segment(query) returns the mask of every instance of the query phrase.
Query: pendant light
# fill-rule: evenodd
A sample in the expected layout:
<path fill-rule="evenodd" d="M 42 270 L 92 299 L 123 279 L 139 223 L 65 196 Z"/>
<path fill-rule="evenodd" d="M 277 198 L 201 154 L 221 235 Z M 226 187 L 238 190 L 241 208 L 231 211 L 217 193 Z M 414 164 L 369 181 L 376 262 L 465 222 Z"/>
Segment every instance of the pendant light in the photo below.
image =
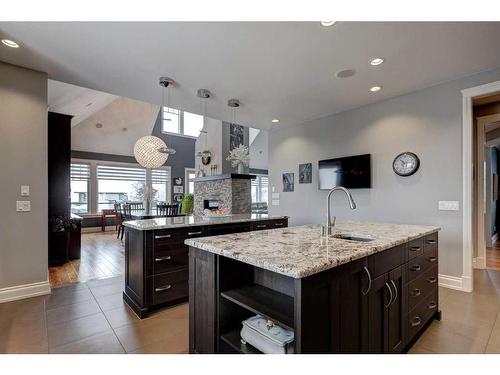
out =
<path fill-rule="evenodd" d="M 230 107 L 232 112 L 232 118 L 231 122 L 234 124 L 236 124 L 236 109 L 240 107 L 241 104 L 239 100 L 232 98 L 234 99 L 229 99 L 227 103 L 228 107 Z"/>
<path fill-rule="evenodd" d="M 169 107 L 170 101 L 170 90 L 173 86 L 175 82 L 174 81 L 174 80 L 168 77 L 160 77 L 159 82 L 159 83 L 162 88 L 162 106 L 160 110 L 161 111 L 163 111 L 163 107 Z M 158 151 L 163 154 L 171 155 L 175 154 L 176 150 L 165 145 L 165 146 L 159 148 Z M 167 103 L 165 106 L 165 91 L 166 89 L 167 99 Z"/>
<path fill-rule="evenodd" d="M 201 104 L 204 122 L 207 114 L 207 99 L 211 98 L 212 95 L 210 91 L 206 89 L 198 89 L 197 91 L 197 95 L 200 99 L 200 104 Z M 207 144 L 207 132 L 203 127 L 202 131 L 199 132 L 205 134 L 205 140 L 204 142 L 205 146 L 203 151 L 198 151 L 196 155 L 198 157 L 203 158 L 207 158 L 212 156 L 211 152 L 208 150 L 206 150 Z"/>
<path fill-rule="evenodd" d="M 165 164 L 169 155 L 173 155 L 176 151 L 173 149 L 168 147 L 162 139 L 149 135 L 141 138 L 134 144 L 134 156 L 137 162 L 142 166 L 149 169 L 159 168 Z M 160 77 L 160 86 L 162 86 L 162 90 L 174 84 L 174 82 L 171 78 L 165 77 Z M 164 100 L 164 92 L 162 91 L 162 108 L 159 110 L 163 110 Z"/>

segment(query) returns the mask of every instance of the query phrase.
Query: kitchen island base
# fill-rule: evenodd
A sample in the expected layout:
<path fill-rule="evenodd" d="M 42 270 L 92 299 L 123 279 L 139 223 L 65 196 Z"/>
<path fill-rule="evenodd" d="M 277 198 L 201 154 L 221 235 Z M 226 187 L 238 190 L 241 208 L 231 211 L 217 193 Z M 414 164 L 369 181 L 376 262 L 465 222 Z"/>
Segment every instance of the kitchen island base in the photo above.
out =
<path fill-rule="evenodd" d="M 439 318 L 437 278 L 437 231 L 388 249 L 303 278 L 294 278 L 191 246 L 189 252 L 189 353 L 261 353 L 255 348 L 240 341 L 240 333 L 243 320 L 257 314 L 295 332 L 294 353 L 404 353 L 409 349 L 435 318 Z"/>

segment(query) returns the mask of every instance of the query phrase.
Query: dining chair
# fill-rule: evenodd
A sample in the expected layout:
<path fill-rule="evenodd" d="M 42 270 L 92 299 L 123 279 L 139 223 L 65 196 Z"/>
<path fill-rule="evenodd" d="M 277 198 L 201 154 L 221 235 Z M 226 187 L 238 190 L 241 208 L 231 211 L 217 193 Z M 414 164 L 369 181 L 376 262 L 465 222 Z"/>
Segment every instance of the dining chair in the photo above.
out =
<path fill-rule="evenodd" d="M 144 209 L 143 204 L 142 202 L 130 202 L 126 204 L 129 204 L 132 211 L 133 210 L 142 210 Z"/>
<path fill-rule="evenodd" d="M 169 217 L 174 216 L 178 216 L 179 210 L 179 206 L 176 204 L 171 205 L 167 204 L 158 204 L 156 207 L 158 217 L 159 216 Z"/>
<path fill-rule="evenodd" d="M 131 204 L 123 204 L 121 205 L 122 221 L 122 225 L 124 221 L 128 221 L 133 220 L 132 215 L 132 213 Z M 121 232 L 121 236 L 120 239 L 123 240 L 124 232 L 124 225 L 123 228 Z"/>
<path fill-rule="evenodd" d="M 117 238 L 120 238 L 120 232 L 121 234 L 124 230 L 124 224 L 123 226 L 124 216 L 121 207 L 121 203 L 115 203 L 114 205 L 114 209 L 116 217 L 115 222 L 116 226 L 114 227 L 118 230 L 117 234 Z"/>
<path fill-rule="evenodd" d="M 107 218 L 109 218 L 113 217 L 115 219 L 115 223 L 117 219 L 118 221 L 118 217 L 116 214 L 115 209 L 102 209 L 101 212 L 101 231 L 103 232 L 105 231 Z"/>

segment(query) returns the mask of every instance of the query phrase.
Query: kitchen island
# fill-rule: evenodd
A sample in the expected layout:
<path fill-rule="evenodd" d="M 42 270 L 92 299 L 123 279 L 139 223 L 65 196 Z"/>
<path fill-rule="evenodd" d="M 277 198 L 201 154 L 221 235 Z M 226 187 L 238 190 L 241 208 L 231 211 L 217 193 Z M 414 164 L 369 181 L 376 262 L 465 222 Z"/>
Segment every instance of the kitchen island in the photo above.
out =
<path fill-rule="evenodd" d="M 287 216 L 273 216 L 254 214 L 236 214 L 216 217 L 196 216 L 181 216 L 129 221 L 124 222 L 125 230 L 125 289 L 123 295 L 124 300 L 140 318 L 144 318 L 158 309 L 188 301 L 188 247 L 184 244 L 185 240 L 199 237 L 286 227 L 288 223 Z"/>
<path fill-rule="evenodd" d="M 338 222 L 332 235 L 324 237 L 320 224 L 185 240 L 189 248 L 190 353 L 259 353 L 257 349 L 240 341 L 241 322 L 254 315 L 260 315 L 293 332 L 295 336 L 294 353 L 401 353 L 407 351 L 432 320 L 439 317 L 437 280 L 438 248 L 438 227 L 410 225 L 350 222 Z"/>

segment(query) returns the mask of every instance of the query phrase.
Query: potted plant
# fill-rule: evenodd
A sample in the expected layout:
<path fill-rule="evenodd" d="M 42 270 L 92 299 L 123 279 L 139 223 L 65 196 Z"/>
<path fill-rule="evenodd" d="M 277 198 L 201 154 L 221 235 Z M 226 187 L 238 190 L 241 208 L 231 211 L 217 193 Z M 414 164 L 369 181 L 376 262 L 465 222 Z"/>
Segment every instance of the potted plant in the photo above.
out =
<path fill-rule="evenodd" d="M 183 197 L 181 204 L 181 213 L 188 215 L 189 215 L 193 213 L 194 199 L 194 195 L 190 193 L 186 193 Z"/>
<path fill-rule="evenodd" d="M 49 219 L 49 265 L 52 266 L 60 265 L 68 261 L 68 254 L 70 242 L 70 232 L 77 229 L 77 223 L 68 216 L 60 215 L 61 216 L 56 216 Z"/>

